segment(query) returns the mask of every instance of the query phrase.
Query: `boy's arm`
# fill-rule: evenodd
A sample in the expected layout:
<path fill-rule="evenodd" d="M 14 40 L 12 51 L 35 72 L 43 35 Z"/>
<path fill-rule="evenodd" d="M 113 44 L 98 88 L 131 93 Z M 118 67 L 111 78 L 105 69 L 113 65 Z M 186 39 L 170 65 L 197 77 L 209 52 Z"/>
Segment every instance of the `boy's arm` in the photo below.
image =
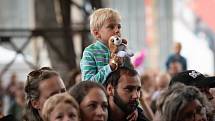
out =
<path fill-rule="evenodd" d="M 106 79 L 110 72 L 111 73 L 112 71 L 110 65 L 108 64 L 104 66 L 99 70 L 97 70 L 97 66 L 93 55 L 88 51 L 89 52 L 85 52 L 84 51 L 83 56 L 81 60 L 80 66 L 82 74 L 82 80 L 86 80 L 93 81 L 103 84 L 104 83 Z"/>

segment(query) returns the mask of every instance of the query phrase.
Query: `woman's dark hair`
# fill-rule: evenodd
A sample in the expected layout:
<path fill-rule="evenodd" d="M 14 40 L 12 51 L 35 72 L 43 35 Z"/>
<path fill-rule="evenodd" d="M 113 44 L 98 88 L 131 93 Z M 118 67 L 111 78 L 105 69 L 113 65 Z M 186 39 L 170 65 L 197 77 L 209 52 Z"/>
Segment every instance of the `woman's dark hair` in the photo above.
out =
<path fill-rule="evenodd" d="M 26 121 L 43 121 L 39 114 L 38 110 L 34 108 L 31 104 L 31 101 L 39 99 L 40 95 L 39 86 L 41 81 L 48 79 L 54 76 L 59 76 L 59 75 L 56 71 L 51 68 L 47 67 L 43 67 L 37 70 L 32 71 L 27 75 L 27 79 L 25 87 L 26 99 L 26 103 L 24 111 L 23 120 Z"/>
<path fill-rule="evenodd" d="M 90 90 L 94 88 L 98 88 L 102 90 L 105 94 L 107 97 L 107 94 L 105 88 L 101 85 L 95 82 L 89 81 L 83 81 L 81 82 L 70 89 L 69 90 L 70 95 L 72 95 L 76 100 L 79 104 L 81 103 L 84 98 L 89 92 Z"/>

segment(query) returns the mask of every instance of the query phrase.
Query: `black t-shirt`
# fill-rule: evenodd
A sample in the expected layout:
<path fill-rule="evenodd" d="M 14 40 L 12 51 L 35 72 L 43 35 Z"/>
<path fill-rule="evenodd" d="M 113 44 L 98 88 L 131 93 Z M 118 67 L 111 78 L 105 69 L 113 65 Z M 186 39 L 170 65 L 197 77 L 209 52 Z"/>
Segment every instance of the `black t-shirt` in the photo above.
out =
<path fill-rule="evenodd" d="M 138 116 L 137 121 L 151 121 L 147 118 L 146 117 L 144 114 L 143 110 L 139 107 L 137 107 L 138 112 Z M 109 114 L 108 121 L 113 121 L 111 118 L 111 114 L 109 111 Z M 126 117 L 123 121 L 127 121 Z"/>
<path fill-rule="evenodd" d="M 17 121 L 13 115 L 9 115 L 2 117 L 0 120 L 1 121 Z"/>

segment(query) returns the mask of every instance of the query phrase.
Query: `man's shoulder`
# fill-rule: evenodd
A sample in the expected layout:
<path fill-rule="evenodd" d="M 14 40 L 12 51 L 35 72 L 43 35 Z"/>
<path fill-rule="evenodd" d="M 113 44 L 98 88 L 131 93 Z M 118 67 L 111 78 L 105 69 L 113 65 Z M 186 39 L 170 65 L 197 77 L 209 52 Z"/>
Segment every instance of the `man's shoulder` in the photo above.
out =
<path fill-rule="evenodd" d="M 168 56 L 168 60 L 172 61 L 173 60 L 186 60 L 186 58 L 180 54 L 179 55 L 174 53 Z"/>
<path fill-rule="evenodd" d="M 173 53 L 169 55 L 169 58 L 173 58 L 177 56 L 175 53 Z"/>
<path fill-rule="evenodd" d="M 167 58 L 167 62 L 169 59 L 169 61 L 173 59 L 173 57 L 174 59 L 176 55 L 174 54 L 170 54 Z"/>
<path fill-rule="evenodd" d="M 183 60 L 187 60 L 186 59 L 184 56 L 180 55 L 180 56 Z"/>

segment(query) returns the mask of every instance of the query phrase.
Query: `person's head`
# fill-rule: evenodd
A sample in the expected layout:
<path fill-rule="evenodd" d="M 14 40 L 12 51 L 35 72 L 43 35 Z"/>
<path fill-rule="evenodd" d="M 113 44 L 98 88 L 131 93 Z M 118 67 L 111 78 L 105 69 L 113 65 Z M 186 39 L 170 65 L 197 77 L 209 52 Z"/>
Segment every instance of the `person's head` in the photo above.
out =
<path fill-rule="evenodd" d="M 26 99 L 26 103 L 24 115 L 24 120 L 29 121 L 42 121 L 41 116 L 41 112 L 45 101 L 51 96 L 58 93 L 65 92 L 65 86 L 60 76 L 57 72 L 52 69 L 48 67 L 43 67 L 43 68 L 36 70 L 33 71 L 28 74 L 26 83 L 25 87 Z"/>
<path fill-rule="evenodd" d="M 171 77 L 170 76 L 168 73 L 161 73 L 157 76 L 156 81 L 156 85 L 159 90 L 162 90 L 168 87 L 170 80 Z"/>
<path fill-rule="evenodd" d="M 81 81 L 81 70 L 79 68 L 75 68 L 77 69 L 73 69 L 69 74 L 69 78 L 68 80 L 67 89 L 68 89 L 76 84 L 80 83 Z"/>
<path fill-rule="evenodd" d="M 17 72 L 16 74 L 15 72 L 11 74 L 10 81 L 6 90 L 8 94 L 12 97 L 16 96 L 15 95 L 15 93 L 16 85 L 18 81 Z"/>
<path fill-rule="evenodd" d="M 118 11 L 114 10 L 110 8 L 101 8 L 96 10 L 91 14 L 90 19 L 90 28 L 91 32 L 94 36 L 95 38 L 100 40 L 107 44 L 109 38 L 114 35 L 121 35 L 121 30 L 120 32 L 121 27 L 120 20 L 121 22 L 121 17 Z"/>
<path fill-rule="evenodd" d="M 174 51 L 176 54 L 180 54 L 182 47 L 181 43 L 179 42 L 175 42 L 174 45 Z"/>
<path fill-rule="evenodd" d="M 172 77 L 178 73 L 183 71 L 183 68 L 181 62 L 179 62 L 179 61 L 175 59 L 171 62 L 170 62 L 168 70 L 167 70 L 171 77 Z"/>
<path fill-rule="evenodd" d="M 146 92 L 151 93 L 154 89 L 155 88 L 154 81 L 152 77 L 153 76 L 149 74 L 151 73 L 143 73 L 140 77 L 142 89 Z"/>
<path fill-rule="evenodd" d="M 16 85 L 15 92 L 15 98 L 16 102 L 20 107 L 24 107 L 25 103 L 24 105 L 25 99 L 24 86 L 24 82 L 22 81 L 18 81 Z"/>
<path fill-rule="evenodd" d="M 45 101 L 44 106 L 42 112 L 42 116 L 44 121 L 79 121 L 79 106 L 75 99 L 69 94 L 67 93 L 61 93 L 50 97 L 50 98 Z"/>
<path fill-rule="evenodd" d="M 180 73 L 179 73 L 172 78 L 170 82 L 170 86 L 171 86 L 176 83 L 178 83 L 176 82 L 182 83 L 186 85 L 194 86 L 198 88 L 199 88 L 199 90 L 205 94 L 209 100 L 213 99 L 213 97 L 211 93 L 210 94 L 209 89 L 215 87 L 215 79 L 214 75 L 213 77 L 207 77 L 200 73 L 194 70 L 186 70 L 188 71 L 184 71 Z"/>
<path fill-rule="evenodd" d="M 190 86 L 186 86 L 182 84 L 178 83 L 164 91 L 161 96 L 158 100 L 158 109 L 160 112 L 162 121 L 199 121 L 201 118 L 201 121 L 207 121 L 206 113 L 207 101 L 205 97 L 197 88 Z"/>
<path fill-rule="evenodd" d="M 111 104 L 117 106 L 117 109 L 122 110 L 120 111 L 126 114 L 129 114 L 134 111 L 137 107 L 138 103 L 138 99 L 140 98 L 141 84 L 140 78 L 136 70 L 131 69 L 123 67 L 119 67 L 117 70 L 109 74 L 109 75 L 106 80 L 105 86 L 109 97 L 109 101 L 110 107 L 111 109 Z"/>
<path fill-rule="evenodd" d="M 76 100 L 79 104 L 80 110 L 80 116 L 82 121 L 97 121 L 95 120 L 107 121 L 108 115 L 108 103 L 106 91 L 103 86 L 95 82 L 89 81 L 83 81 L 81 82 L 70 89 L 69 92 Z"/>

